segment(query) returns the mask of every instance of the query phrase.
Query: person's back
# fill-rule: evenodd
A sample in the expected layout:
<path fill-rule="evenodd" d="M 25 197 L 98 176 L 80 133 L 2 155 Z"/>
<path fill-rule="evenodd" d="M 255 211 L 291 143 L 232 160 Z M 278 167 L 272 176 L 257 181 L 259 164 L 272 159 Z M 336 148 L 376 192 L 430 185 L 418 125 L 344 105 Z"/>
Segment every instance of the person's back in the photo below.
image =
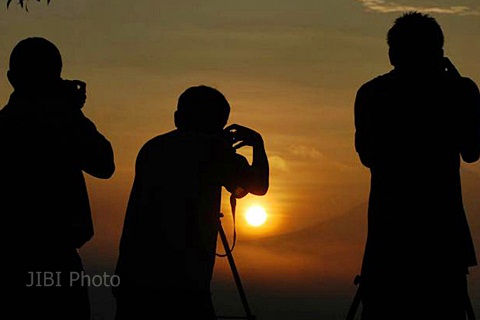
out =
<path fill-rule="evenodd" d="M 137 157 L 135 177 L 125 218 L 116 273 L 121 279 L 121 287 L 113 289 L 117 299 L 117 319 L 132 319 L 139 316 L 138 312 L 147 315 L 169 313 L 172 306 L 179 303 L 184 306 L 178 312 L 178 317 L 195 315 L 203 319 L 215 318 L 210 295 L 210 284 L 214 267 L 222 186 L 240 198 L 248 193 L 264 194 L 268 186 L 268 164 L 260 136 L 251 130 L 235 125 L 236 134 L 231 136 L 223 128 L 228 118 L 229 106 L 222 94 L 210 87 L 200 86 L 187 89 L 180 97 L 176 118 L 177 129 L 149 140 L 141 149 Z M 254 162 L 251 166 L 244 157 L 236 154 L 233 143 L 242 141 L 254 147 Z M 234 135 L 238 140 L 230 140 Z"/>
<path fill-rule="evenodd" d="M 0 149 L 2 153 L 0 160 L 0 206 L 5 227 L 2 234 L 7 244 L 5 252 L 9 262 L 8 266 L 15 275 L 13 287 L 24 294 L 15 302 L 27 305 L 20 312 L 32 312 L 39 316 L 54 319 L 70 318 L 89 319 L 88 288 L 75 288 L 68 281 L 72 272 L 82 273 L 83 267 L 77 251 L 92 237 L 94 232 L 86 186 L 83 171 L 100 178 L 109 178 L 114 172 L 113 152 L 110 144 L 96 129 L 94 124 L 84 116 L 80 109 L 85 101 L 85 91 L 81 82 L 69 82 L 60 78 L 61 58 L 57 48 L 44 38 L 28 38 L 19 42 L 12 52 L 8 76 L 14 90 L 7 105 L 0 111 Z M 28 57 L 34 51 L 36 57 Z M 57 303 L 65 305 L 58 308 Z"/>
<path fill-rule="evenodd" d="M 13 95 L 7 106 L 0 111 L 0 147 L 4 156 L 0 159 L 2 182 L 0 187 L 2 191 L 2 201 L 0 205 L 9 211 L 22 212 L 22 215 L 9 215 L 9 219 L 19 219 L 12 225 L 19 227 L 20 237 L 25 240 L 26 250 L 37 252 L 50 248 L 61 247 L 79 247 L 91 238 L 93 231 L 89 215 L 88 200 L 82 172 L 79 168 L 76 146 L 71 144 L 74 137 L 68 135 L 72 126 L 78 125 L 73 117 L 65 115 L 62 109 L 69 106 L 54 97 L 47 97 L 40 99 L 18 98 Z M 41 104 L 47 105 L 53 110 L 42 111 Z"/>
<path fill-rule="evenodd" d="M 435 22 L 428 17 L 415 13 L 410 13 L 399 19 L 389 33 L 390 58 L 396 69 L 365 84 L 358 91 L 355 104 L 356 148 L 362 162 L 371 172 L 371 184 L 368 221 L 368 236 L 362 269 L 362 276 L 365 308 L 364 319 L 374 319 L 385 317 L 385 312 L 390 312 L 389 317 L 411 315 L 413 311 L 419 315 L 434 314 L 432 307 L 423 297 L 430 295 L 438 298 L 437 304 L 443 304 L 445 314 L 464 315 L 465 293 L 462 288 L 467 268 L 476 264 L 475 252 L 463 206 L 460 176 L 460 159 L 470 162 L 477 161 L 480 145 L 480 103 L 478 89 L 471 80 L 461 77 L 443 57 L 443 40 L 436 42 L 441 45 L 421 49 L 423 44 L 431 42 L 431 38 L 421 38 L 436 28 Z M 413 28 L 420 34 L 417 45 L 406 47 Z M 447 294 L 437 288 L 450 285 L 455 287 Z"/>
<path fill-rule="evenodd" d="M 198 263 L 205 263 L 204 269 L 212 269 L 216 242 L 217 222 L 220 207 L 222 180 L 227 168 L 222 168 L 229 158 L 236 158 L 233 150 L 221 139 L 206 135 L 175 130 L 152 139 L 143 146 L 138 156 L 135 182 L 133 187 L 131 200 L 128 208 L 128 212 L 141 212 L 141 214 L 131 214 L 127 219 L 120 249 L 127 252 L 126 257 L 142 270 L 122 276 L 122 284 L 126 285 L 130 281 L 147 286 L 182 287 L 178 283 L 185 280 L 188 274 L 198 272 Z M 194 282 L 199 277 L 191 274 Z M 204 275 L 201 279 L 208 279 L 210 276 Z M 145 273 L 145 268 L 152 271 Z M 127 261 L 125 267 L 129 267 Z"/>
<path fill-rule="evenodd" d="M 360 113 L 368 113 L 370 123 L 368 129 L 375 133 L 369 143 L 375 151 L 374 160 L 369 164 L 372 174 L 372 200 L 374 207 L 371 211 L 369 230 L 371 234 L 382 234 L 383 241 L 377 245 L 386 247 L 382 255 L 386 262 L 385 254 L 392 255 L 392 261 L 386 263 L 385 267 L 393 261 L 398 264 L 409 264 L 413 268 L 431 261 L 436 261 L 449 264 L 472 264 L 475 260 L 467 224 L 464 219 L 459 170 L 461 142 L 469 135 L 464 132 L 469 126 L 465 123 L 475 119 L 472 101 L 475 97 L 475 85 L 468 79 L 446 75 L 424 77 L 413 79 L 393 70 L 388 74 L 375 79 L 361 88 L 357 100 L 357 105 L 365 108 L 357 113 L 358 134 L 362 134 Z M 360 137 L 357 141 L 357 150 L 363 156 L 363 147 Z M 363 106 L 363 99 L 368 102 Z"/>

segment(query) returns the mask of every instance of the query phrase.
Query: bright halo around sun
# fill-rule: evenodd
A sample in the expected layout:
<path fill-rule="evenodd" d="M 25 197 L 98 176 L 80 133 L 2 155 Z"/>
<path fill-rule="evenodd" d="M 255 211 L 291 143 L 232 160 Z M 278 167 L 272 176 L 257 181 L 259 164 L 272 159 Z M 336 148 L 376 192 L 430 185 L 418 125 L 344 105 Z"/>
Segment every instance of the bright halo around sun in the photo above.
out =
<path fill-rule="evenodd" d="M 250 207 L 249 207 L 246 213 L 245 217 L 249 225 L 256 227 L 258 227 L 262 225 L 266 222 L 267 218 L 267 214 L 265 210 L 260 206 L 252 206 Z"/>

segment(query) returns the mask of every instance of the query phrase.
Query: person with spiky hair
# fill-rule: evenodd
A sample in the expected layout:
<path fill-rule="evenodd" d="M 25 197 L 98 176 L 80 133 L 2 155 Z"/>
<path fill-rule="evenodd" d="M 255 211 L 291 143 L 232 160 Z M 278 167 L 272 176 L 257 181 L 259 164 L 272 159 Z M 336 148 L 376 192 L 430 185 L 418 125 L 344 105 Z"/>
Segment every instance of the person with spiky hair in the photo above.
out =
<path fill-rule="evenodd" d="M 480 158 L 480 94 L 477 86 L 470 78 L 462 77 L 444 53 L 444 37 L 441 27 L 432 16 L 417 12 L 409 12 L 397 18 L 387 34 L 388 52 L 393 70 L 364 83 L 357 92 L 355 103 L 355 146 L 362 164 L 371 171 L 371 185 L 368 210 L 368 233 L 361 274 L 362 320 L 391 319 L 465 319 L 467 300 L 467 269 L 477 264 L 476 255 L 463 204 L 460 171 L 461 161 L 472 164 Z"/>

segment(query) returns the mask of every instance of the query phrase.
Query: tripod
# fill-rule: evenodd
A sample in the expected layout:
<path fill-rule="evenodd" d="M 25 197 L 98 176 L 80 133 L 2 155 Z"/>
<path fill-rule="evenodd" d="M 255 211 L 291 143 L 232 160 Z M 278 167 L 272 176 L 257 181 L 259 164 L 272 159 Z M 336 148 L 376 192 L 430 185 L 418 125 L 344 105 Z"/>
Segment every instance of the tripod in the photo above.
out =
<path fill-rule="evenodd" d="M 233 255 L 226 236 L 220 219 L 224 216 L 220 212 L 219 219 L 219 232 L 220 236 L 225 252 L 225 256 L 227 257 L 234 279 L 243 307 L 245 311 L 245 316 L 217 316 L 217 319 L 239 319 L 256 320 L 256 317 L 252 313 L 246 297 L 246 294 L 244 289 L 236 266 L 234 260 Z"/>

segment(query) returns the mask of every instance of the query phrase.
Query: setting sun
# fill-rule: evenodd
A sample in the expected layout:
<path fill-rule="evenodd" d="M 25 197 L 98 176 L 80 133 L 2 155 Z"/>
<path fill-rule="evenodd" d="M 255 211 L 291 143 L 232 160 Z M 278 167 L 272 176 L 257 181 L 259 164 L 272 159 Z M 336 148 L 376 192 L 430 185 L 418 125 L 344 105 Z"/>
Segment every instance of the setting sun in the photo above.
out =
<path fill-rule="evenodd" d="M 251 206 L 247 211 L 245 217 L 248 223 L 252 226 L 256 227 L 260 226 L 264 224 L 267 218 L 267 214 L 265 210 L 262 207 L 258 206 Z"/>

